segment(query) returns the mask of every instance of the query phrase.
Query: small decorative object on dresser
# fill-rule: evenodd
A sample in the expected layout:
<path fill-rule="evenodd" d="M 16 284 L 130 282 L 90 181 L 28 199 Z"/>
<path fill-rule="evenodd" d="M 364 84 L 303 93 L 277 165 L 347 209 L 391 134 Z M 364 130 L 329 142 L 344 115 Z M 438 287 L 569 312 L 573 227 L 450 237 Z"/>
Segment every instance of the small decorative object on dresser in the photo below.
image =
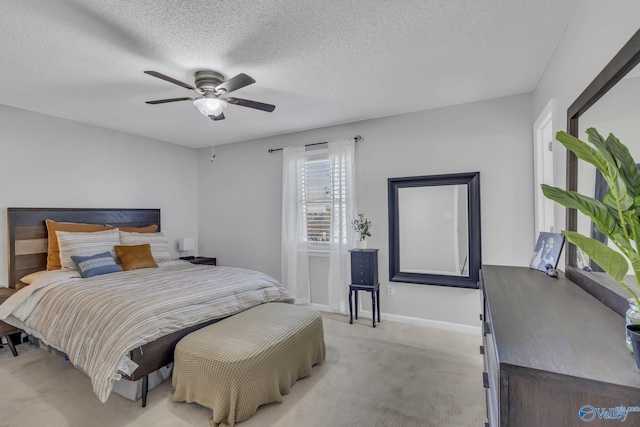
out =
<path fill-rule="evenodd" d="M 207 265 L 216 266 L 217 264 L 217 260 L 216 258 L 204 257 L 195 257 L 187 260 L 193 264 L 202 265 Z"/>
<path fill-rule="evenodd" d="M 351 254 L 351 283 L 349 287 L 350 324 L 353 324 L 353 319 L 354 309 L 352 299 L 352 295 L 355 300 L 355 319 L 358 319 L 358 291 L 366 291 L 371 293 L 372 303 L 372 315 L 373 327 L 376 327 L 375 315 L 377 310 L 378 322 L 380 322 L 380 298 L 378 276 L 378 266 L 377 259 L 378 249 L 355 249 L 349 251 Z"/>
<path fill-rule="evenodd" d="M 353 230 L 359 233 L 359 237 L 358 246 L 359 249 L 366 249 L 367 246 L 366 237 L 371 237 L 369 230 L 371 226 L 371 222 L 365 217 L 363 213 L 358 214 L 358 218 L 352 221 L 351 224 Z"/>
<path fill-rule="evenodd" d="M 631 343 L 637 368 L 640 369 L 640 324 L 626 324 L 628 339 Z"/>

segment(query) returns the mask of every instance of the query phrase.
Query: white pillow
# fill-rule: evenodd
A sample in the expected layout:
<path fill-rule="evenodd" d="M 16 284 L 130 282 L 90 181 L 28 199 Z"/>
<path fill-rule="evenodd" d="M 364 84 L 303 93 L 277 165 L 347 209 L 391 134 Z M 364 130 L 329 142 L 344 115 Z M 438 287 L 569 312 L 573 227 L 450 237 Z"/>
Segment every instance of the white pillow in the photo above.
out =
<path fill-rule="evenodd" d="M 144 244 L 150 244 L 151 252 L 153 257 L 156 262 L 171 260 L 171 252 L 169 248 L 167 238 L 164 232 L 145 233 L 127 232 L 120 231 L 120 244 L 124 246 L 130 246 Z"/>
<path fill-rule="evenodd" d="M 38 271 L 27 275 L 21 278 L 20 281 L 28 285 L 32 283 L 40 277 L 46 274 L 48 272 L 45 270 L 41 271 Z"/>
<path fill-rule="evenodd" d="M 120 237 L 118 229 L 95 232 L 74 232 L 56 231 L 60 253 L 60 257 L 62 269 L 71 270 L 78 270 L 76 263 L 72 260 L 71 256 L 84 256 L 93 255 L 109 251 L 117 263 L 120 262 L 115 251 L 115 246 L 120 244 Z"/>

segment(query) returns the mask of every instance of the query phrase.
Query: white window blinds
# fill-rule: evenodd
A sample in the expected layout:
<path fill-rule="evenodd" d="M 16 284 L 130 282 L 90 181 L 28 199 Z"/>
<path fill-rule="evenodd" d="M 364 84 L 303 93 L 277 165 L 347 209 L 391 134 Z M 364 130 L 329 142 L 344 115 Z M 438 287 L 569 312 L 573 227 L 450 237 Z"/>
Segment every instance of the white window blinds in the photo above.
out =
<path fill-rule="evenodd" d="M 300 182 L 302 186 L 302 209 L 306 224 L 304 240 L 315 244 L 314 246 L 322 247 L 324 243 L 329 243 L 331 236 L 331 194 L 332 190 L 331 181 L 331 170 L 328 156 L 316 157 L 305 161 Z"/>

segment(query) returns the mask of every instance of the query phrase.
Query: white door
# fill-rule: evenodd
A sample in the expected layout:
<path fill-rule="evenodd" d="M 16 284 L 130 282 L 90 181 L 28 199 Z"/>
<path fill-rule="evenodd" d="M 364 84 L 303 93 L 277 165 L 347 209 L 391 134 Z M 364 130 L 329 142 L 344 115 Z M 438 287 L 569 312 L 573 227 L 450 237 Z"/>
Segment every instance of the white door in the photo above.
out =
<path fill-rule="evenodd" d="M 537 238 L 538 234 L 543 231 L 548 232 L 557 232 L 554 228 L 554 202 L 544 196 L 540 187 L 542 183 L 553 186 L 553 141 L 554 141 L 552 120 L 553 114 L 553 99 L 547 105 L 540 116 L 536 121 L 534 125 L 534 167 L 535 221 L 535 231 L 534 238 Z"/>

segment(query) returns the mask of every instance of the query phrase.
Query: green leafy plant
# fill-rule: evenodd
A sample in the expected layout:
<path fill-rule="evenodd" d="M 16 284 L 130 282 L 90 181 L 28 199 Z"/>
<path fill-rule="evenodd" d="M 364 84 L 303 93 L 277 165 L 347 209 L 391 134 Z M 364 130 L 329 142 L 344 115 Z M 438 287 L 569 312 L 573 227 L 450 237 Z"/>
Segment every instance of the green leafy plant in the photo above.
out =
<path fill-rule="evenodd" d="M 638 307 L 640 307 L 638 293 L 633 290 L 623 281 L 629 266 L 628 259 L 633 269 L 638 287 L 640 290 L 640 255 L 638 251 L 638 244 L 640 236 L 640 173 L 628 149 L 612 133 L 605 139 L 593 128 L 586 131 L 590 145 L 563 131 L 557 132 L 556 139 L 580 159 L 594 165 L 600 172 L 608 185 L 609 189 L 602 202 L 594 198 L 583 195 L 577 192 L 563 190 L 543 184 L 542 191 L 546 197 L 568 208 L 576 209 L 590 218 L 600 232 L 608 237 L 621 252 L 616 251 L 600 241 L 572 231 L 562 231 L 568 241 L 576 245 L 622 287 L 632 295 Z"/>
<path fill-rule="evenodd" d="M 367 236 L 371 237 L 369 230 L 371 226 L 371 222 L 365 217 L 363 213 L 359 213 L 357 218 L 351 222 L 352 229 L 360 234 L 360 241 L 364 241 Z"/>

